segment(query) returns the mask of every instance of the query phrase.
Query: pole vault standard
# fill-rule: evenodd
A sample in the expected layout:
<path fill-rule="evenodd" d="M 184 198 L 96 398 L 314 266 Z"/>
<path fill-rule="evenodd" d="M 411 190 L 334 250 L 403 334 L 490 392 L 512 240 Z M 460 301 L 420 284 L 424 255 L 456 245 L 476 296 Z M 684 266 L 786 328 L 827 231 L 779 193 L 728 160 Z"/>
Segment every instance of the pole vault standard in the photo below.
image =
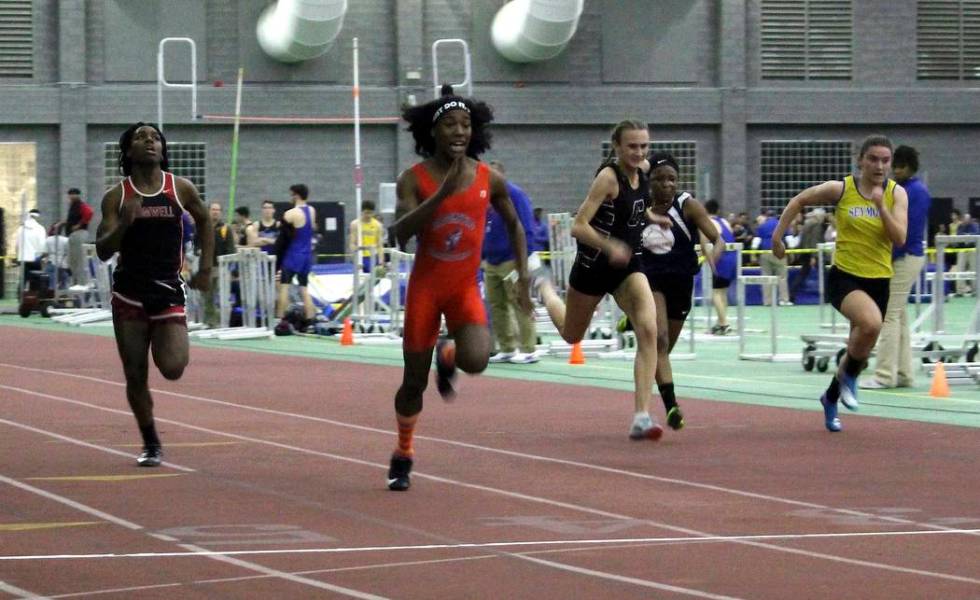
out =
<path fill-rule="evenodd" d="M 243 80 L 243 68 L 239 67 L 237 75 L 236 98 L 234 119 L 233 120 L 233 134 L 231 152 L 229 195 L 227 223 L 232 223 L 234 218 L 235 202 L 235 197 L 237 185 L 237 175 L 239 140 L 239 133 L 241 117 L 241 107 Z"/>

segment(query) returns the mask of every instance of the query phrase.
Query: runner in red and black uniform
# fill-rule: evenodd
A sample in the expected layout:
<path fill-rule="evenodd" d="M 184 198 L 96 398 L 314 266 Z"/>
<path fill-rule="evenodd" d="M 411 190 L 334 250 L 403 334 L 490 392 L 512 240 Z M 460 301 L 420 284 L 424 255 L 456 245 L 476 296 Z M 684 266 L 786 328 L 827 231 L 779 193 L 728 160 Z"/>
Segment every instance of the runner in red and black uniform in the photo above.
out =
<path fill-rule="evenodd" d="M 447 400 L 455 395 L 453 384 L 456 367 L 472 375 L 485 370 L 492 346 L 485 310 L 476 284 L 488 205 L 492 205 L 504 219 L 517 261 L 519 299 L 524 309 L 531 312 L 527 278 L 525 236 L 501 175 L 477 159 L 491 145 L 487 127 L 493 117 L 490 107 L 481 102 L 453 95 L 450 86 L 443 86 L 443 97 L 420 106 L 408 108 L 403 114 L 415 139 L 416 153 L 426 159 L 403 172 L 397 182 L 398 203 L 394 230 L 400 246 L 404 246 L 412 236 L 418 236 L 418 246 L 407 293 L 403 350 L 405 364 L 403 381 L 394 399 L 399 441 L 391 460 L 387 483 L 390 490 L 403 491 L 409 488 L 414 452 L 412 444 L 415 425 L 420 412 L 435 346 L 439 393 Z M 437 341 L 443 314 L 452 340 Z"/>
<path fill-rule="evenodd" d="M 163 451 L 153 420 L 153 403 L 148 386 L 148 352 L 152 352 L 154 363 L 165 378 L 172 380 L 180 378 L 189 359 L 183 282 L 179 275 L 183 261 L 183 214 L 186 210 L 194 219 L 202 251 L 201 268 L 189 283 L 196 289 L 207 290 L 213 251 L 213 237 L 208 213 L 192 182 L 169 173 L 166 140 L 155 125 L 140 122 L 130 127 L 120 138 L 120 172 L 127 177 L 105 193 L 102 203 L 102 216 L 96 247 L 100 259 L 107 260 L 119 251 L 119 259 L 114 271 L 112 309 L 115 335 L 125 374 L 127 399 L 139 426 L 145 447 L 136 462 L 141 466 L 159 466 Z"/>

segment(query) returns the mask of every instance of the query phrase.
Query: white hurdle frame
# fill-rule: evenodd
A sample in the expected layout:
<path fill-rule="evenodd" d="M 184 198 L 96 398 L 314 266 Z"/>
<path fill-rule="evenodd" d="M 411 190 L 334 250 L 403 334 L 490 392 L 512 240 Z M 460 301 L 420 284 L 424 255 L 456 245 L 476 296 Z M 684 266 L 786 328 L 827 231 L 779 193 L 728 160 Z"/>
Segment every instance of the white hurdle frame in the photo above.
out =
<path fill-rule="evenodd" d="M 159 40 L 157 56 L 157 125 L 162 132 L 164 128 L 163 109 L 163 88 L 182 88 L 191 90 L 191 120 L 197 119 L 197 61 L 196 44 L 193 39 L 185 37 L 167 37 Z M 190 83 L 169 83 L 165 77 L 165 59 L 164 52 L 166 44 L 177 42 L 189 44 L 191 51 L 191 72 Z"/>
<path fill-rule="evenodd" d="M 409 280 L 416 255 L 393 248 L 389 250 L 390 262 L 389 266 L 388 277 L 391 283 L 390 300 L 389 306 L 391 311 L 391 325 L 389 333 L 392 337 L 401 337 L 404 325 L 404 300 L 401 294 L 401 280 Z"/>
<path fill-rule="evenodd" d="M 796 354 L 778 354 L 778 331 L 777 318 L 779 277 L 774 275 L 743 275 L 741 261 L 739 261 L 737 268 L 737 318 L 738 356 L 739 360 L 774 362 L 794 362 L 800 360 Z M 746 353 L 745 348 L 746 343 L 745 288 L 746 284 L 758 284 L 771 286 L 770 321 L 770 351 L 762 353 Z"/>
<path fill-rule="evenodd" d="M 968 280 L 972 279 L 975 292 L 977 294 L 978 275 L 980 275 L 980 235 L 936 235 L 935 239 L 936 257 L 936 266 L 933 276 L 932 305 L 933 309 L 933 333 L 940 334 L 945 333 L 945 315 L 944 306 L 946 281 Z M 945 273 L 945 249 L 951 244 L 974 244 L 974 271 Z M 976 310 L 971 323 L 972 333 L 977 333 Z"/>
<path fill-rule="evenodd" d="M 218 256 L 219 282 L 220 329 L 196 331 L 191 334 L 201 338 L 234 339 L 248 339 L 260 337 L 271 337 L 274 324 L 274 313 L 276 298 L 275 257 L 257 248 L 242 248 L 236 254 Z M 240 301 L 242 308 L 242 327 L 230 327 L 231 306 L 231 270 L 234 265 L 238 267 Z"/>
<path fill-rule="evenodd" d="M 824 322 L 824 314 L 829 305 L 826 299 L 826 281 L 827 269 L 826 256 L 828 252 L 831 254 L 831 267 L 833 263 L 833 254 L 836 246 L 835 242 L 817 243 L 818 292 L 819 293 L 818 304 L 818 320 L 820 328 L 829 328 L 832 334 L 836 332 L 839 326 L 837 322 L 837 311 L 831 307 L 830 312 L 830 322 Z"/>

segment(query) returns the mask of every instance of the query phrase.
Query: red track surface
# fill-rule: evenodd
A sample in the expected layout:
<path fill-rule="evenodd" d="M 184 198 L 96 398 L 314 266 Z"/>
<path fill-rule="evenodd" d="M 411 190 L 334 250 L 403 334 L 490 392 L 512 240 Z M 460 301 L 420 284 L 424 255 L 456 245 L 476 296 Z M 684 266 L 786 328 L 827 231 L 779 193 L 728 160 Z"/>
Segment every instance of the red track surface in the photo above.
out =
<path fill-rule="evenodd" d="M 214 598 L 392 597 L 397 598 L 722 598 L 980 598 L 980 534 L 945 531 L 980 528 L 977 430 L 849 415 L 844 434 L 825 433 L 820 413 L 692 400 L 684 400 L 689 427 L 656 443 L 627 441 L 630 394 L 593 388 L 481 378 L 468 379 L 457 403 L 445 406 L 432 392 L 418 430 L 416 475 L 409 493 L 388 493 L 383 480 L 393 440 L 392 398 L 401 374 L 395 368 L 196 348 L 184 379 L 169 383 L 153 373 L 157 420 L 171 466 L 153 470 L 134 467 L 138 433 L 125 401 L 121 372 L 112 339 L 9 328 L 0 329 L 5 355 L 0 376 L 0 594 L 93 595 L 100 590 L 117 590 L 97 597 Z M 153 553 L 145 557 L 38 558 L 11 560 L 15 556 Z M 491 542 L 547 542 L 627 539 L 648 541 L 487 546 Z M 49 479 L 58 477 L 173 475 L 109 481 Z M 13 524 L 88 523 L 14 532 Z M 772 539 L 701 540 L 701 536 L 782 535 Z M 913 531 L 923 534 L 861 536 L 856 534 Z M 464 543 L 476 547 L 423 548 Z M 57 371 L 44 373 L 8 365 Z"/>

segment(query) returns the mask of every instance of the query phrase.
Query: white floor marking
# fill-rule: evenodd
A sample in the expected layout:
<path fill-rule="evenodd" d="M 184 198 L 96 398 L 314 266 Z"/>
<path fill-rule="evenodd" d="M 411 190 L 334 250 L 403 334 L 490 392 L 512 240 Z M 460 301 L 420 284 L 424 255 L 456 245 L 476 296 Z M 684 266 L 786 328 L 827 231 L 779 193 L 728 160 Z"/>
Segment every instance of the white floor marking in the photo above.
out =
<path fill-rule="evenodd" d="M 686 544 L 722 543 L 736 541 L 828 539 L 949 535 L 980 532 L 980 528 L 956 531 L 916 530 L 912 531 L 766 534 L 711 536 L 658 537 L 564 540 L 537 540 L 406 545 L 248 550 L 211 551 L 204 549 L 188 552 L 91 553 L 85 554 L 5 555 L 0 555 L 0 561 L 70 560 L 156 558 L 217 556 L 333 554 L 370 553 L 378 552 L 513 548 L 518 547 L 559 546 L 644 545 L 657 544 L 681 545 Z M 168 541 L 175 541 L 173 537 L 153 534 Z"/>
<path fill-rule="evenodd" d="M 200 547 L 188 544 L 178 544 L 178 546 L 192 552 L 200 553 L 210 559 L 232 564 L 239 567 L 304 585 L 334 592 L 351 597 L 366 600 L 377 600 L 385 598 L 374 595 L 295 575 L 231 557 L 224 556 L 219 553 L 211 553 Z M 60 495 L 32 486 L 0 474 L 0 483 L 4 483 L 68 506 L 75 509 L 121 526 L 128 529 L 138 531 L 146 531 L 142 526 L 127 520 L 115 516 Z M 148 535 L 169 541 L 166 537 L 148 533 Z"/>

